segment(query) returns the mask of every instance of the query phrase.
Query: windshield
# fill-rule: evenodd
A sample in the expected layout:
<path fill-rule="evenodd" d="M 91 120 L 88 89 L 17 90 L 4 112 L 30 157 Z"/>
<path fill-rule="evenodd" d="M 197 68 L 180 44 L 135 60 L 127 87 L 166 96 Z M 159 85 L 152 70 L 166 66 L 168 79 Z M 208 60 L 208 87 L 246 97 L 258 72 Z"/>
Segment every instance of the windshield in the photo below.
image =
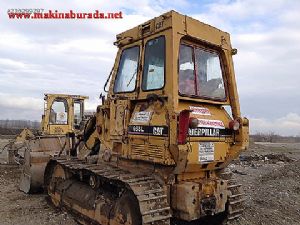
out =
<path fill-rule="evenodd" d="M 120 61 L 119 66 L 119 67 L 114 86 L 114 91 L 115 93 L 122 92 L 130 92 L 134 91 L 136 84 L 137 70 L 138 66 L 139 52 L 139 48 L 140 47 L 137 46 L 123 50 Z"/>
<path fill-rule="evenodd" d="M 55 100 L 52 105 L 50 111 L 50 119 L 49 123 L 52 124 L 67 124 L 68 122 L 68 113 L 67 101 L 63 99 L 62 100 L 58 99 L 60 100 Z"/>
<path fill-rule="evenodd" d="M 184 95 L 194 96 L 206 98 L 224 100 L 226 96 L 220 60 L 219 55 L 215 52 L 210 51 L 199 48 L 181 44 L 180 48 L 179 59 L 179 92 Z"/>

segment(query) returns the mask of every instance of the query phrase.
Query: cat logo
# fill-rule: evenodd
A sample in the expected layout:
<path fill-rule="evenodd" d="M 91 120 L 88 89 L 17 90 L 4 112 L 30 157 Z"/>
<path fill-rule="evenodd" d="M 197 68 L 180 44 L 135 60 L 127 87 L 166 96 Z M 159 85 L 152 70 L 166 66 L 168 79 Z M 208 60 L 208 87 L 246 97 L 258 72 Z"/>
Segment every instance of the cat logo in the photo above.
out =
<path fill-rule="evenodd" d="M 158 136 L 162 136 L 163 134 L 164 127 L 153 127 L 153 135 Z"/>
<path fill-rule="evenodd" d="M 164 21 L 159 21 L 161 22 L 156 23 L 155 28 L 157 30 L 162 28 L 164 24 Z"/>

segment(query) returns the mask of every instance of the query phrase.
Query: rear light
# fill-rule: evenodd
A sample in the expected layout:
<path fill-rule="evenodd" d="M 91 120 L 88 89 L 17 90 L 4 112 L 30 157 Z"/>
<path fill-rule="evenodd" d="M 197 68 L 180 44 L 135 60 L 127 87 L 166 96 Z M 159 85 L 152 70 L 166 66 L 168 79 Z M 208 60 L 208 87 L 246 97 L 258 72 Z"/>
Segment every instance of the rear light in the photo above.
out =
<path fill-rule="evenodd" d="M 178 144 L 185 144 L 187 142 L 187 138 L 189 126 L 189 122 L 190 110 L 184 110 L 180 112 L 178 122 Z"/>
<path fill-rule="evenodd" d="M 194 128 L 198 127 L 199 122 L 197 118 L 192 117 L 190 118 L 189 119 L 189 126 L 190 128 Z"/>
<path fill-rule="evenodd" d="M 235 131 L 239 130 L 240 126 L 240 124 L 238 120 L 233 120 L 229 122 L 229 128 L 235 130 Z"/>

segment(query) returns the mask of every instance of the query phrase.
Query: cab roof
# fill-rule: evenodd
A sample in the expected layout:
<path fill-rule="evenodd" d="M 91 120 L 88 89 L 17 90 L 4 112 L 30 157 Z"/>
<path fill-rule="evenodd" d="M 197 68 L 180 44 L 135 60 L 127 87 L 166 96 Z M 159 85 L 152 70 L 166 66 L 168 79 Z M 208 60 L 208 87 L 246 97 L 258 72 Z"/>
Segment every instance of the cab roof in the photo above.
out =
<path fill-rule="evenodd" d="M 184 15 L 172 10 L 135 27 L 117 35 L 115 44 L 120 47 L 131 43 L 144 38 L 164 31 L 172 28 L 174 35 L 183 35 L 192 38 L 197 39 L 201 41 L 227 49 L 231 49 L 230 39 L 230 35 L 226 32 L 212 26 L 199 21 L 188 16 Z"/>
<path fill-rule="evenodd" d="M 52 94 L 46 93 L 44 94 L 46 99 L 47 97 L 62 98 L 71 98 L 77 100 L 75 99 L 82 100 L 89 99 L 89 97 L 88 96 L 76 95 L 62 94 L 58 94 L 50 93 Z"/>

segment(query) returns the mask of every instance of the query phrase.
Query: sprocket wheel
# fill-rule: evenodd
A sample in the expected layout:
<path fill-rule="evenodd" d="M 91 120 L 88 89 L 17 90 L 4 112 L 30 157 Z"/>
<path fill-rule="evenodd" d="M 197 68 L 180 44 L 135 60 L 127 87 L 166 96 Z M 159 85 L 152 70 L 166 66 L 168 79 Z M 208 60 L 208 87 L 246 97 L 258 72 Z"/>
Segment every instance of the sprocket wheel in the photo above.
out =
<path fill-rule="evenodd" d="M 111 220 L 110 221 L 110 225 L 141 225 L 142 223 L 142 219 L 140 211 L 138 202 L 136 198 L 133 193 L 132 193 L 128 191 L 123 193 L 119 199 L 117 199 L 115 206 L 113 209 L 112 215 L 113 215 Z"/>

